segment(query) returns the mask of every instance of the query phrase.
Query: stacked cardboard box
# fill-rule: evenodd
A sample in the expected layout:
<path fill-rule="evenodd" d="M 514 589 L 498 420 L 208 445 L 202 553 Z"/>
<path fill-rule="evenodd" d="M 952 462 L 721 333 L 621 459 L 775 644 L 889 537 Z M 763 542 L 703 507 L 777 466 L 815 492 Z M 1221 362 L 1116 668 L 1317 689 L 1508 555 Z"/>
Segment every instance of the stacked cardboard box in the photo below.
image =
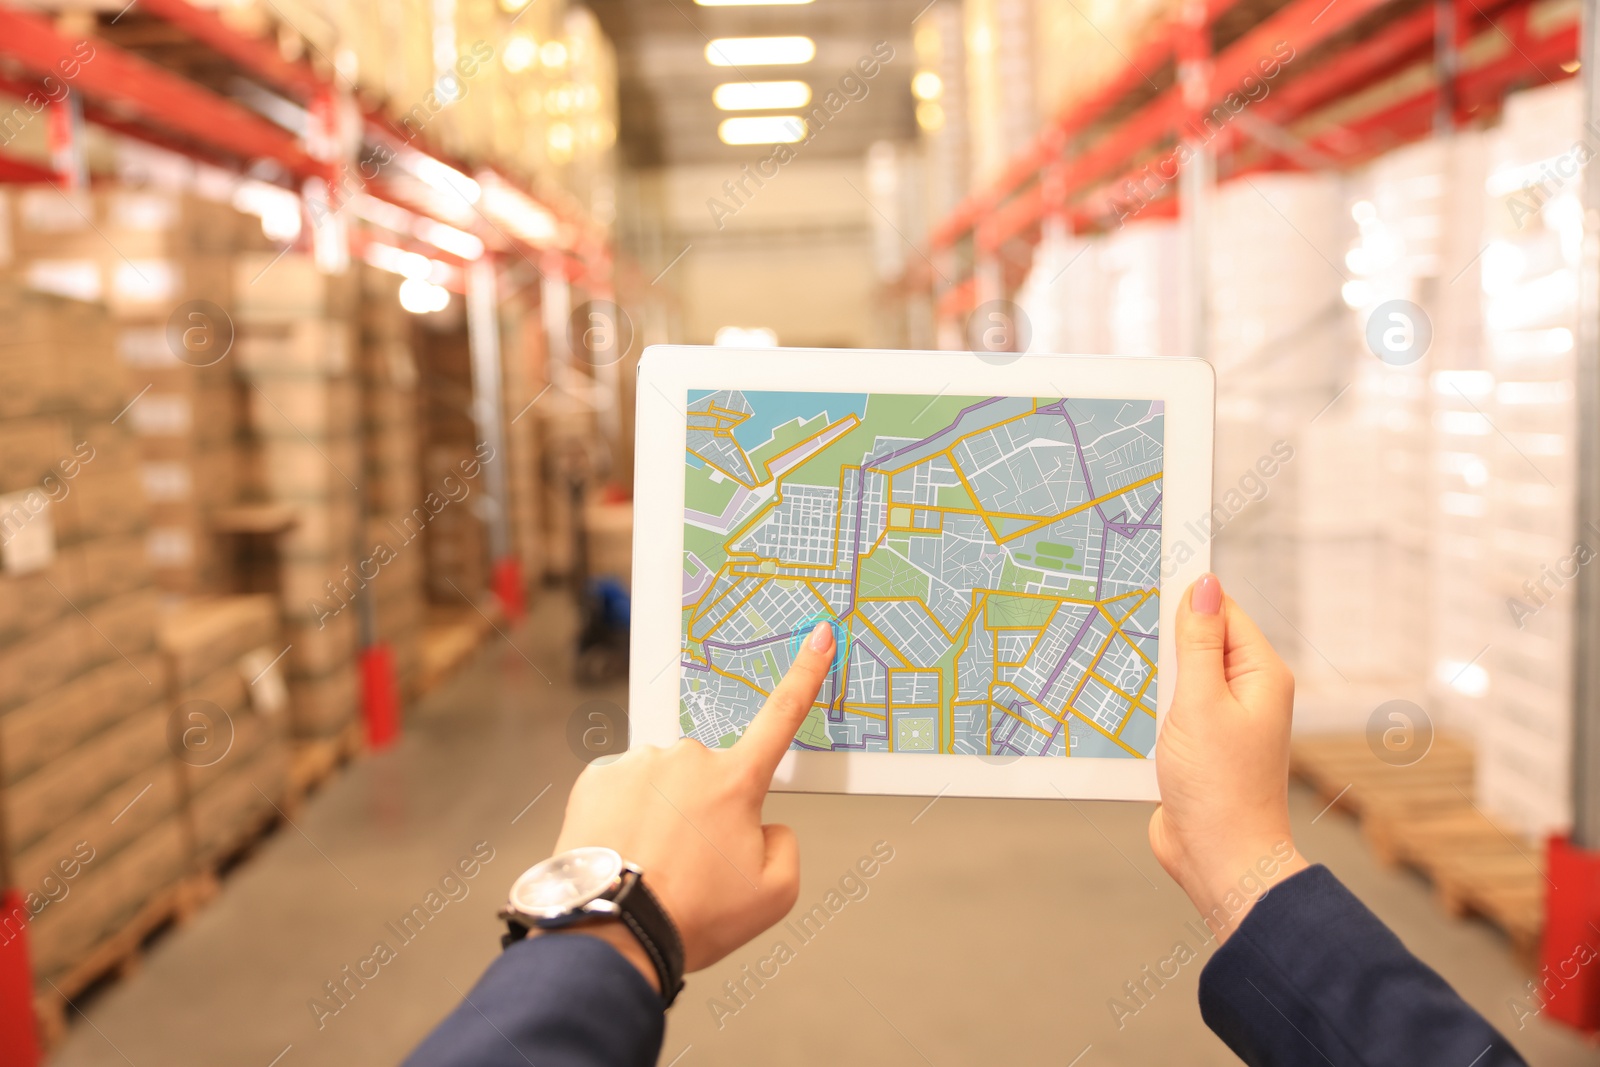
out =
<path fill-rule="evenodd" d="M 34 288 L 106 302 L 112 313 L 115 352 L 127 370 L 124 419 L 140 439 L 140 478 L 151 506 L 146 550 L 161 589 L 174 594 L 213 592 L 226 586 L 225 566 L 210 528 L 214 513 L 234 502 L 237 493 L 234 446 L 236 406 L 228 349 L 232 337 L 230 256 L 260 228 L 228 206 L 191 196 L 112 186 L 89 195 L 48 188 L 24 188 L 13 197 L 14 272 Z"/>
<path fill-rule="evenodd" d="M 950 100 L 951 105 L 963 106 L 969 115 L 972 149 L 973 183 L 981 185 L 994 177 L 1037 134 L 1038 114 L 1034 104 L 1034 0 L 969 0 L 964 4 L 967 100 Z"/>
<path fill-rule="evenodd" d="M 6 358 L 7 379 L 0 391 L 0 493 L 5 493 L 0 606 L 0 850 L 31 914 L 31 947 L 36 976 L 72 987 L 72 972 L 138 915 L 171 907 L 183 880 L 188 852 L 179 819 L 180 781 L 166 739 L 168 716 L 156 646 L 157 592 L 141 547 L 148 519 L 138 477 L 139 455 L 125 423 L 112 423 L 123 400 L 123 383 L 110 343 L 111 325 L 103 308 L 7 287 L 0 289 L 0 313 L 19 333 Z"/>
<path fill-rule="evenodd" d="M 508 501 L 513 549 L 521 563 L 524 580 L 534 581 L 546 571 L 546 555 L 540 487 L 544 466 L 535 407 L 550 399 L 547 343 L 538 306 L 524 289 L 505 298 L 501 305 L 503 332 L 505 404 L 508 478 L 512 498 Z M 631 396 L 623 398 L 622 410 L 633 410 Z M 631 458 L 634 449 L 630 438 L 623 454 Z M 634 375 L 623 374 L 624 384 L 633 382 Z M 632 420 L 626 422 L 631 434 Z M 634 357 L 642 346 L 635 346 Z"/>
<path fill-rule="evenodd" d="M 962 5 L 954 0 L 937 0 L 919 20 L 914 42 L 918 68 L 937 74 L 941 85 L 940 100 L 926 102 L 919 111 L 927 153 L 925 201 L 929 226 L 952 211 L 967 192 L 972 166 L 972 133 L 967 115 L 967 65 L 964 41 Z"/>
<path fill-rule="evenodd" d="M 1033 42 L 1038 60 L 1030 67 L 1035 73 L 1040 114 L 1049 116 L 1068 109 L 1129 72 L 1130 59 L 1157 23 L 1168 23 L 1180 16 L 1179 0 L 1120 0 L 1095 6 L 1086 13 L 1073 4 L 1036 2 Z M 1072 62 L 1061 62 L 1063 56 L 1073 56 Z"/>
<path fill-rule="evenodd" d="M 287 690 L 280 666 L 283 650 L 277 603 L 267 595 L 192 600 L 165 616 L 159 634 L 166 688 L 173 712 L 169 740 L 182 769 L 187 830 L 198 870 L 209 872 L 276 818 L 287 799 L 290 754 L 286 734 Z"/>
<path fill-rule="evenodd" d="M 487 531 L 481 502 L 488 494 L 482 471 L 473 465 L 478 456 L 477 425 L 473 418 L 472 368 L 465 331 L 418 333 L 424 395 L 421 485 L 424 500 L 432 500 L 425 536 L 420 539 L 426 554 L 427 591 L 431 601 L 455 607 L 489 587 L 490 564 Z"/>
<path fill-rule="evenodd" d="M 357 703 L 358 603 L 371 580 L 371 564 L 359 553 L 362 466 L 360 394 L 353 357 L 355 309 L 354 276 L 322 275 L 309 256 L 291 252 L 276 260 L 269 254 L 238 258 L 235 309 L 237 369 L 244 383 L 245 431 L 241 446 L 241 477 L 244 500 L 290 506 L 297 522 L 281 539 L 277 575 L 249 581 L 249 589 L 277 587 L 282 596 L 291 700 L 291 735 L 300 739 L 332 738 L 352 723 Z"/>
<path fill-rule="evenodd" d="M 367 267 L 362 276 L 360 367 L 364 437 L 364 467 L 365 531 L 361 546 L 371 556 L 382 554 L 387 561 L 370 584 L 373 638 L 388 644 L 394 653 L 400 695 L 404 702 L 416 696 L 420 679 L 420 644 L 426 611 L 424 550 L 418 538 L 416 508 L 426 508 L 420 483 L 417 391 L 418 373 L 412 346 L 412 317 L 398 302 L 399 277 Z"/>
<path fill-rule="evenodd" d="M 522 4 L 433 4 L 423 0 L 232 0 L 215 8 L 224 20 L 248 35 L 275 39 L 285 52 L 307 60 L 327 77 L 358 85 L 362 95 L 381 102 L 390 126 L 410 141 L 415 135 L 457 157 L 498 159 L 527 174 L 608 156 L 616 135 L 616 79 L 614 54 L 597 21 L 586 9 L 559 0 Z M 578 190 L 588 168 L 578 167 L 579 173 L 561 175 L 570 189 Z M 330 57 L 338 57 L 338 75 L 330 69 Z"/>

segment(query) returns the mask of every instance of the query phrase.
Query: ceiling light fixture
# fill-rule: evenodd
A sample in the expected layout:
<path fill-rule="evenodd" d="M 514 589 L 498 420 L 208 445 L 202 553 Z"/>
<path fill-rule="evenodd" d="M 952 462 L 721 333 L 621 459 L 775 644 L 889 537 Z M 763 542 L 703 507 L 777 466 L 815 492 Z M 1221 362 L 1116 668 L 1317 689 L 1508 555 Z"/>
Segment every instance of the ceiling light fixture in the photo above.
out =
<path fill-rule="evenodd" d="M 816 46 L 811 38 L 803 36 L 775 36 L 767 37 L 718 38 L 707 43 L 704 54 L 709 64 L 720 67 L 733 67 L 775 65 L 798 65 L 808 63 L 816 56 Z"/>
<path fill-rule="evenodd" d="M 718 85 L 713 93 L 713 102 L 719 110 L 729 111 L 787 109 L 804 107 L 811 101 L 810 85 L 802 81 L 762 81 L 758 82 L 731 82 Z"/>
<path fill-rule="evenodd" d="M 730 146 L 790 144 L 803 140 L 807 134 L 806 122 L 797 115 L 776 116 L 728 118 L 719 124 L 718 135 L 722 142 Z"/>
<path fill-rule="evenodd" d="M 694 0 L 699 6 L 716 7 L 749 6 L 783 6 L 809 4 L 814 0 Z"/>

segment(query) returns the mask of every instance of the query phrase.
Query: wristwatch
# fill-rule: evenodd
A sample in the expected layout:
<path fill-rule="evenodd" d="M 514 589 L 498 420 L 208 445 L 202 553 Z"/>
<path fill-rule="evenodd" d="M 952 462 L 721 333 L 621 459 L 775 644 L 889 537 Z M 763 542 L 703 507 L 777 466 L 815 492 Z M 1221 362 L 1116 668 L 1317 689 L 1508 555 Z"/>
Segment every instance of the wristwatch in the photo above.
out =
<path fill-rule="evenodd" d="M 505 948 L 525 938 L 532 928 L 557 929 L 591 920 L 617 919 L 637 938 L 656 970 L 664 1000 L 669 1008 L 683 987 L 684 951 L 677 929 L 653 893 L 644 884 L 643 871 L 608 847 L 582 847 L 560 853 L 529 868 L 514 883 L 506 907 L 499 913 L 509 927 L 501 942 Z"/>

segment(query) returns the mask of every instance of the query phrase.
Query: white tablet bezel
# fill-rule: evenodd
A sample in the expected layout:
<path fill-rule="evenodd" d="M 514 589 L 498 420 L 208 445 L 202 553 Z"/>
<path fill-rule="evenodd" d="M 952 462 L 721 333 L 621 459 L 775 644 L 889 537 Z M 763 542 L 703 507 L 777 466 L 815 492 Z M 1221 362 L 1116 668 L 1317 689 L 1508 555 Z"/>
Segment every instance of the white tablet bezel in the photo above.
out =
<path fill-rule="evenodd" d="M 665 746 L 680 738 L 682 551 L 688 390 L 717 389 L 1162 400 L 1165 404 L 1161 601 L 1157 688 L 1158 730 L 1171 703 L 1176 656 L 1171 637 L 1178 594 L 1209 568 L 1208 513 L 1211 505 L 1215 383 L 1211 365 L 1204 360 L 1137 357 L 1026 355 L 1000 366 L 967 352 L 734 348 L 654 345 L 644 352 L 638 369 L 630 680 L 630 744 Z M 811 752 L 792 750 L 784 757 L 773 783 L 774 790 L 899 795 L 1158 800 L 1154 759 L 1016 757 L 1008 762 L 980 755 Z"/>

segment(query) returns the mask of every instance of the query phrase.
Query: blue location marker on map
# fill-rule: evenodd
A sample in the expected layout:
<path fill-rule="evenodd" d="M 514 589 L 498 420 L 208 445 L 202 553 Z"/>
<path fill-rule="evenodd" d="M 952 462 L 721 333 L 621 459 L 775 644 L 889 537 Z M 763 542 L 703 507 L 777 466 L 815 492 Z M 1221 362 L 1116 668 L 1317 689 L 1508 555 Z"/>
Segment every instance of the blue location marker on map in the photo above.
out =
<path fill-rule="evenodd" d="M 836 648 L 835 656 L 829 672 L 838 671 L 843 665 L 848 652 L 850 637 L 849 631 L 843 622 L 833 615 L 826 613 L 820 613 L 803 621 L 795 630 L 790 638 L 788 650 L 791 664 L 797 657 L 803 640 L 809 636 L 819 623 L 828 622 L 833 630 Z"/>

